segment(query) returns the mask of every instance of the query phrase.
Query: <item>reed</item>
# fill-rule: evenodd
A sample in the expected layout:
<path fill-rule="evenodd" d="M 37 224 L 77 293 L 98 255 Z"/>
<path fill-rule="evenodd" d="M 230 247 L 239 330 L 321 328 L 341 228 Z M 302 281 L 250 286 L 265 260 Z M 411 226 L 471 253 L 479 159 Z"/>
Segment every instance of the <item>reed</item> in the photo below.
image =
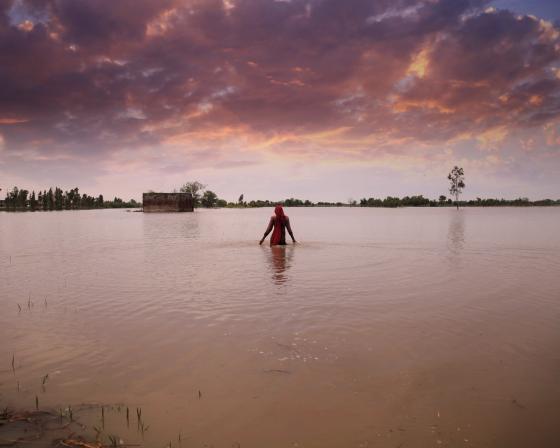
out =
<path fill-rule="evenodd" d="M 198 390 L 198 395 L 199 401 L 201 399 L 202 395 L 200 390 Z"/>
<path fill-rule="evenodd" d="M 118 445 L 118 439 L 117 437 L 113 435 L 109 435 L 108 437 L 110 442 L 110 446 L 113 447 L 117 447 Z"/>
<path fill-rule="evenodd" d="M 101 421 L 102 427 L 104 430 L 105 426 L 105 417 L 104 408 L 105 407 L 101 406 Z"/>
<path fill-rule="evenodd" d="M 15 374 L 15 354 L 13 354 L 12 359 L 11 366 L 12 364 L 12 370 Z"/>
<path fill-rule="evenodd" d="M 144 436 L 144 433 L 149 429 L 149 425 L 144 425 L 144 422 L 141 422 L 140 427 L 140 431 L 143 439 Z"/>
<path fill-rule="evenodd" d="M 39 407 L 39 400 L 37 394 L 35 397 L 35 407 L 37 411 Z"/>
<path fill-rule="evenodd" d="M 127 406 L 126 410 L 126 414 L 127 428 L 128 428 L 130 424 L 129 413 L 129 409 Z"/>
<path fill-rule="evenodd" d="M 42 377 L 42 386 L 44 386 L 49 377 L 49 374 L 48 373 Z"/>
<path fill-rule="evenodd" d="M 20 304 L 19 303 L 17 304 L 18 308 L 18 309 L 19 314 L 22 310 L 22 308 Z"/>

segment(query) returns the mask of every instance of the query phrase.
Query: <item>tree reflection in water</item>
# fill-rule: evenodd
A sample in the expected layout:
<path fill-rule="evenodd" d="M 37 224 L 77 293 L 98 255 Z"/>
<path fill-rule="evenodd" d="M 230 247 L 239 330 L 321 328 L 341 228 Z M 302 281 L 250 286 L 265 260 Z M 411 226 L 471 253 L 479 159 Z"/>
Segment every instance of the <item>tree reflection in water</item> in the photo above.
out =
<path fill-rule="evenodd" d="M 459 256 L 463 249 L 465 244 L 465 214 L 463 210 L 453 212 L 450 218 L 448 231 L 447 244 L 451 256 Z"/>

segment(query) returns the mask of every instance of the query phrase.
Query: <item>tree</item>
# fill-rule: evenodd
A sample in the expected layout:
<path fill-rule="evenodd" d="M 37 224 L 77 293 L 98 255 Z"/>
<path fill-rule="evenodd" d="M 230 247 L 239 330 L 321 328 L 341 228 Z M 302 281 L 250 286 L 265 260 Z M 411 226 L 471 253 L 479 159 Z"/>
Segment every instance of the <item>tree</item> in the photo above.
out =
<path fill-rule="evenodd" d="M 54 194 L 51 186 L 47 194 L 47 202 L 48 210 L 53 210 L 54 208 Z"/>
<path fill-rule="evenodd" d="M 37 208 L 38 200 L 37 202 L 36 196 L 34 190 L 29 200 L 29 203 L 31 210 L 35 211 Z"/>
<path fill-rule="evenodd" d="M 465 186 L 464 179 L 464 172 L 463 168 L 456 166 L 451 170 L 448 176 L 448 180 L 450 181 L 450 187 L 449 191 L 451 195 L 455 197 L 455 201 L 458 211 L 459 207 L 459 197 L 462 192 L 462 190 Z"/>
<path fill-rule="evenodd" d="M 203 195 L 201 201 L 203 206 L 207 208 L 210 208 L 215 207 L 218 199 L 217 194 L 210 190 L 206 190 Z"/>
<path fill-rule="evenodd" d="M 63 190 L 56 186 L 54 196 L 54 201 L 55 209 L 58 210 L 62 210 L 64 205 L 63 194 Z"/>
<path fill-rule="evenodd" d="M 26 208 L 27 206 L 28 190 L 22 189 L 20 189 L 17 196 L 16 201 L 17 206 L 22 208 Z"/>
<path fill-rule="evenodd" d="M 14 211 L 17 206 L 19 194 L 19 190 L 18 187 L 13 187 L 13 189 L 12 190 L 7 192 L 6 197 L 5 203 L 7 208 L 13 207 Z"/>
<path fill-rule="evenodd" d="M 444 195 L 440 195 L 439 197 L 439 201 L 440 205 L 444 205 L 446 203 L 447 199 L 448 198 Z"/>
<path fill-rule="evenodd" d="M 197 181 L 187 182 L 181 187 L 180 191 L 184 193 L 190 193 L 192 197 L 194 206 L 197 207 L 200 205 L 201 193 L 207 186 Z"/>
<path fill-rule="evenodd" d="M 244 195 L 245 194 L 241 194 L 238 200 L 238 204 L 241 205 L 243 205 Z"/>

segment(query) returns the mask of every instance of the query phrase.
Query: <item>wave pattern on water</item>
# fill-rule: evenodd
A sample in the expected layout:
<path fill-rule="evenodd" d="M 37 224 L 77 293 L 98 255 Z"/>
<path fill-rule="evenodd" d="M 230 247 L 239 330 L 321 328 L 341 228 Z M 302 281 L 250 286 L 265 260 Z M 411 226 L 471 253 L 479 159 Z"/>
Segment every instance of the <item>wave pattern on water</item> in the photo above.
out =
<path fill-rule="evenodd" d="M 74 402 L 129 402 L 153 409 L 153 442 L 165 441 L 170 430 L 190 421 L 192 442 L 228 444 L 235 434 L 248 442 L 242 446 L 348 446 L 382 438 L 384 446 L 408 442 L 414 447 L 455 440 L 459 425 L 465 438 L 489 447 L 495 439 L 509 446 L 521 446 L 529 440 L 519 428 L 539 425 L 545 445 L 560 440 L 552 415 L 558 415 L 560 360 L 558 318 L 560 314 L 560 237 L 556 231 L 560 209 L 390 209 L 288 209 L 299 244 L 278 249 L 257 245 L 268 219 L 268 210 L 215 210 L 184 214 L 146 215 L 115 210 L 0 215 L 0 364 L 0 400 L 8 404 L 31 405 L 36 394 L 53 407 Z M 43 392 L 40 383 L 46 372 L 51 376 Z M 523 416 L 511 400 L 526 406 Z M 497 426 L 510 429 L 497 433 Z"/>

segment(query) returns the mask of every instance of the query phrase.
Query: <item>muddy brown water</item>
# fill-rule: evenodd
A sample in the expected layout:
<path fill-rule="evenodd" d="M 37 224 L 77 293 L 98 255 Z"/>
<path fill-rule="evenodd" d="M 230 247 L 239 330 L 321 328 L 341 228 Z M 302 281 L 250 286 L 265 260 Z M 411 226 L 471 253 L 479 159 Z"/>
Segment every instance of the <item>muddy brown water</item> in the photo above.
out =
<path fill-rule="evenodd" d="M 136 415 L 127 429 L 123 407 L 141 408 L 148 429 L 142 442 L 145 446 L 179 445 L 201 447 L 402 447 L 457 446 L 498 447 L 560 446 L 560 208 L 413 209 L 287 209 L 300 245 L 279 249 L 257 246 L 271 209 L 198 211 L 192 214 L 145 214 L 114 210 L 38 213 L 0 214 L 0 408 L 34 409 L 36 396 L 42 407 L 55 409 L 94 403 L 108 405 L 105 424 L 126 440 L 137 440 Z M 99 425 L 99 407 L 86 420 L 88 425 Z"/>

